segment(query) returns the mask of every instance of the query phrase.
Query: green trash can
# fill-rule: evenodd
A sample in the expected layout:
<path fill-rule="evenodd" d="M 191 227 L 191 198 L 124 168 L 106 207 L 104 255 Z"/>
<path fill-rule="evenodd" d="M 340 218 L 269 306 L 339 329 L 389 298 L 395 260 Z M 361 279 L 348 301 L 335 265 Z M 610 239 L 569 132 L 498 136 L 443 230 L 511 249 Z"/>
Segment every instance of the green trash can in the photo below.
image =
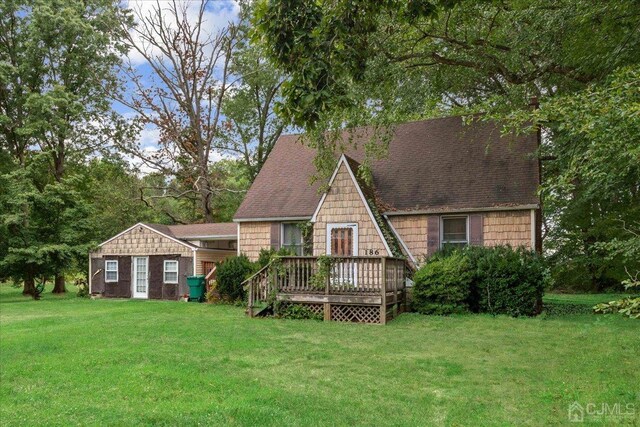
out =
<path fill-rule="evenodd" d="M 205 293 L 205 275 L 197 275 L 195 276 L 187 276 L 187 284 L 189 287 L 189 301 L 194 301 L 203 302 Z"/>

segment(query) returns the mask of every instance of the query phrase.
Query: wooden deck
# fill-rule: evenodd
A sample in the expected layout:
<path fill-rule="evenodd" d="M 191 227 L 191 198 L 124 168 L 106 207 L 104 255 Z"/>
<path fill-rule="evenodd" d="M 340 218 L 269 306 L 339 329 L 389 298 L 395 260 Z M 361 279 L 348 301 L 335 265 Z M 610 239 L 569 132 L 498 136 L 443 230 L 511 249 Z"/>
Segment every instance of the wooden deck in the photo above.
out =
<path fill-rule="evenodd" d="M 281 257 L 276 259 L 245 282 L 245 286 L 248 292 L 248 313 L 252 318 L 257 314 L 258 308 L 278 301 L 282 304 L 301 304 L 318 314 L 322 314 L 325 321 L 329 320 L 384 324 L 406 309 L 406 279 L 409 271 L 405 260 L 397 258 L 379 257 Z"/>

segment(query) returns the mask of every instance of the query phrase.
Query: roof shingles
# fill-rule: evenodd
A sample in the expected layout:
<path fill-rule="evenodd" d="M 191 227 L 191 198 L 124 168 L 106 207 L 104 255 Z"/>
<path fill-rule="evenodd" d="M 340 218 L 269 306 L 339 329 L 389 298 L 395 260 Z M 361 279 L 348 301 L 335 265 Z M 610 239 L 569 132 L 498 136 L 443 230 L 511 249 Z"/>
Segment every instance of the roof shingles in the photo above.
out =
<path fill-rule="evenodd" d="M 237 224 L 230 222 L 232 223 L 208 223 L 198 224 L 176 225 L 150 224 L 144 224 L 150 227 L 161 233 L 181 240 L 185 240 L 201 238 L 232 237 L 236 240 L 237 232 Z"/>
<path fill-rule="evenodd" d="M 378 203 L 393 211 L 474 209 L 538 204 L 537 189 L 539 181 L 538 163 L 533 155 L 537 148 L 537 136 L 533 134 L 521 136 L 510 135 L 502 138 L 499 124 L 492 122 L 477 122 L 465 127 L 462 117 L 446 117 L 397 125 L 389 145 L 388 157 L 372 162 L 373 185 Z M 279 139 L 235 215 L 236 220 L 278 218 L 311 217 L 321 197 L 318 191 L 320 183 L 309 185 L 309 179 L 316 172 L 313 163 L 315 150 L 301 144 L 299 135 L 288 135 Z M 354 166 L 363 159 L 366 132 L 354 132 L 355 149 L 351 143 L 345 153 Z"/>

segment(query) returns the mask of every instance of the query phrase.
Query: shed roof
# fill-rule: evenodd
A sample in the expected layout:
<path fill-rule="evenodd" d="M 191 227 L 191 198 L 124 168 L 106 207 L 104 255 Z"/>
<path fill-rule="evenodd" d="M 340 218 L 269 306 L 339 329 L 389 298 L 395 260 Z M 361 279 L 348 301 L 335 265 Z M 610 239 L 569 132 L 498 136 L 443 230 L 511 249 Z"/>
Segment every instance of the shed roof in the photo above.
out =
<path fill-rule="evenodd" d="M 537 148 L 536 134 L 502 136 L 499 123 L 474 121 L 471 125 L 465 125 L 462 117 L 457 116 L 406 123 L 396 126 L 390 143 L 387 158 L 372 162 L 373 187 L 380 202 L 386 209 L 386 213 L 428 210 L 441 211 L 536 205 L 540 202 L 536 194 L 539 181 L 538 162 L 534 155 Z M 321 183 L 310 184 L 310 177 L 317 173 L 313 162 L 315 150 L 302 144 L 300 135 L 287 135 L 280 137 L 235 215 L 234 220 L 274 218 L 311 217 L 322 197 L 318 190 Z M 364 159 L 364 146 L 371 136 L 366 127 L 343 134 L 350 136 L 352 143 L 348 145 L 344 153 L 356 163 Z"/>
<path fill-rule="evenodd" d="M 159 232 L 181 240 L 196 239 L 219 238 L 224 237 L 235 240 L 237 237 L 237 224 L 231 222 L 227 223 L 206 223 L 198 224 L 176 225 L 150 224 L 145 224 Z"/>

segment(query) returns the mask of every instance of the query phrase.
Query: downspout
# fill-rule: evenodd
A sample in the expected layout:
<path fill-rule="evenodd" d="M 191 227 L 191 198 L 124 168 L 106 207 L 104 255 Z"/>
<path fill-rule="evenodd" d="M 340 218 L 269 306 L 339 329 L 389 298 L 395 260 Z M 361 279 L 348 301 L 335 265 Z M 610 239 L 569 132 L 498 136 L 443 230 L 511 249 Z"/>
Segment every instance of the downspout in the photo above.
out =
<path fill-rule="evenodd" d="M 533 251 L 537 251 L 536 246 L 537 223 L 536 218 L 536 210 L 532 208 L 531 213 L 531 243 L 532 249 Z"/>
<path fill-rule="evenodd" d="M 540 213 L 539 218 L 539 222 L 535 210 L 532 210 L 532 250 L 542 254 L 542 234 L 541 230 L 542 224 L 543 206 L 541 197 L 538 197 L 539 207 L 538 209 Z M 536 146 L 538 153 L 537 157 L 538 169 L 538 189 L 540 188 L 542 181 L 542 159 L 540 155 L 541 139 L 542 138 L 541 131 L 541 125 L 536 125 Z M 532 97 L 529 105 L 534 111 L 539 109 L 540 105 L 537 97 Z M 538 244 L 540 249 L 538 251 Z"/>
<path fill-rule="evenodd" d="M 197 269 L 196 271 L 196 266 L 197 264 L 196 259 L 197 255 L 196 254 L 197 248 L 192 248 L 193 257 L 192 264 L 193 264 L 192 266 L 193 268 L 192 275 L 196 275 Z"/>
<path fill-rule="evenodd" d="M 240 256 L 241 253 L 240 248 L 240 224 L 238 221 L 237 226 L 237 241 L 236 245 L 237 249 L 237 256 Z"/>

